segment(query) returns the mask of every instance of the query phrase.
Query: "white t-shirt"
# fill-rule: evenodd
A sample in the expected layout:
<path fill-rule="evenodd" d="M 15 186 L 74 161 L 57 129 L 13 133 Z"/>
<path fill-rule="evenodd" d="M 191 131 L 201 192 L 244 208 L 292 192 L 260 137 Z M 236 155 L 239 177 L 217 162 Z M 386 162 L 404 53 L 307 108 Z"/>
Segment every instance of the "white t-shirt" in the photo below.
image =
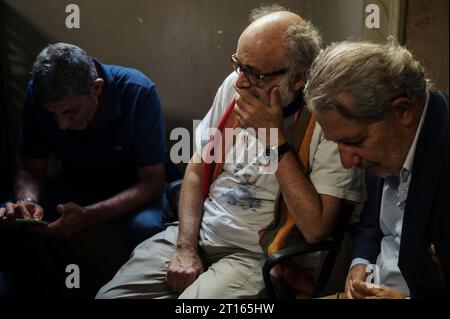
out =
<path fill-rule="evenodd" d="M 201 236 L 205 236 L 208 240 L 218 245 L 230 247 L 239 247 L 250 251 L 262 253 L 260 245 L 258 232 L 273 221 L 275 201 L 279 189 L 279 185 L 275 174 L 261 174 L 261 159 L 264 155 L 264 149 L 260 149 L 258 153 L 245 154 L 246 149 L 252 148 L 256 141 L 252 134 L 248 134 L 245 130 L 241 130 L 237 136 L 234 148 L 236 160 L 230 163 L 225 162 L 222 172 L 210 187 L 209 195 L 204 202 L 204 212 L 201 225 Z M 319 194 L 325 194 L 348 200 L 357 202 L 362 200 L 362 175 L 360 169 L 345 169 L 341 165 L 337 144 L 323 138 L 321 127 L 316 123 L 310 147 L 309 174 L 310 179 Z M 236 73 L 232 73 L 225 80 L 219 89 L 210 110 L 196 129 L 195 144 L 197 153 L 201 154 L 202 147 L 208 143 L 211 128 L 216 128 L 223 114 L 237 93 L 234 88 L 237 77 Z M 284 121 L 293 121 L 293 117 Z"/>

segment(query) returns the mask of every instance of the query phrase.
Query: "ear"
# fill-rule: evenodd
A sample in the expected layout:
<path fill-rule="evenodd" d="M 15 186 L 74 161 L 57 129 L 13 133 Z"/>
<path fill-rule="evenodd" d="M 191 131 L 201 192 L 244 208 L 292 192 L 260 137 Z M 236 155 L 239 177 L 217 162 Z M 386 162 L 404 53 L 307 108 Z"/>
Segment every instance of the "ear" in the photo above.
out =
<path fill-rule="evenodd" d="M 93 87 L 93 92 L 96 97 L 97 97 L 101 94 L 104 83 L 104 80 L 101 78 L 96 78 L 98 79 L 94 80 Z"/>
<path fill-rule="evenodd" d="M 300 71 L 295 74 L 291 84 L 291 89 L 293 92 L 297 92 L 302 89 L 306 81 L 306 74 L 304 71 Z"/>
<path fill-rule="evenodd" d="M 397 97 L 391 104 L 391 105 L 393 112 L 395 118 L 403 124 L 403 125 L 407 127 L 411 126 L 414 122 L 415 116 L 415 112 L 416 108 L 409 98 L 405 97 Z"/>

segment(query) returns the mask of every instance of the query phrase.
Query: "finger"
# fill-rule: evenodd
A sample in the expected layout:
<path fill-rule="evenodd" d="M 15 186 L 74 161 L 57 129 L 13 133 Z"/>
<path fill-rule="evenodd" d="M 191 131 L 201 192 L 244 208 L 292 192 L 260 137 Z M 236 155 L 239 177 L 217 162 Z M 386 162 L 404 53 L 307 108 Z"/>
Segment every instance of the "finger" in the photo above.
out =
<path fill-rule="evenodd" d="M 184 278 L 180 280 L 180 284 L 178 292 L 179 294 L 183 293 L 186 289 L 190 285 L 188 280 L 185 279 L 187 278 Z"/>
<path fill-rule="evenodd" d="M 24 219 L 31 219 L 32 213 L 30 210 L 31 207 L 26 204 L 23 203 L 16 206 L 16 210 L 19 216 Z"/>
<path fill-rule="evenodd" d="M 351 293 L 350 289 L 346 290 L 348 291 L 345 291 L 346 298 L 349 299 L 354 299 Z"/>
<path fill-rule="evenodd" d="M 239 95 L 237 100 L 241 100 L 240 103 L 247 109 L 252 112 L 257 108 L 266 107 L 270 106 L 268 104 L 270 101 L 270 97 L 268 93 L 265 93 L 265 97 L 260 96 L 259 94 L 250 90 L 246 89 L 242 89 L 236 88 L 236 90 Z"/>
<path fill-rule="evenodd" d="M 375 295 L 368 295 L 370 296 L 366 296 L 362 299 L 383 299 Z"/>
<path fill-rule="evenodd" d="M 365 295 L 374 295 L 375 293 L 375 288 L 373 287 L 371 287 L 366 283 L 362 281 L 356 281 L 353 286 L 357 292 L 358 292 Z"/>
<path fill-rule="evenodd" d="M 243 111 L 242 110 L 242 109 L 237 102 L 236 102 L 234 106 L 234 110 L 235 112 L 238 116 L 242 116 Z"/>
<path fill-rule="evenodd" d="M 31 213 L 28 209 L 27 205 L 23 204 L 20 204 L 16 206 L 16 210 L 19 214 L 20 217 L 24 219 L 30 219 L 32 218 L 32 214 Z"/>
<path fill-rule="evenodd" d="M 183 274 L 182 278 L 180 280 L 181 285 L 180 286 L 180 293 L 181 293 L 186 289 L 195 281 L 197 277 L 193 271 L 191 270 L 186 270 L 187 272 Z"/>
<path fill-rule="evenodd" d="M 240 127 L 245 128 L 247 127 L 246 115 L 242 108 L 236 103 L 235 104 L 234 109 L 236 113 L 237 118 Z"/>
<path fill-rule="evenodd" d="M 183 279 L 178 276 L 174 276 L 174 277 L 172 281 L 173 288 L 172 289 L 178 294 L 182 292 L 182 288 L 183 282 L 181 282 L 179 281 Z"/>
<path fill-rule="evenodd" d="M 351 289 L 352 296 L 357 299 L 362 299 L 369 295 L 371 295 L 373 294 L 368 291 L 363 290 L 359 290 L 360 287 L 357 281 L 355 281 L 352 286 Z"/>
<path fill-rule="evenodd" d="M 247 89 L 241 89 L 237 87 L 235 87 L 236 91 L 238 94 L 236 101 L 240 99 L 241 101 L 245 103 L 249 103 L 259 101 L 259 99 Z"/>
<path fill-rule="evenodd" d="M 247 114 L 254 112 L 252 109 L 252 106 L 244 101 L 243 101 L 242 97 L 240 97 L 236 99 L 234 109 L 237 114 L 242 117 L 247 116 Z"/>
<path fill-rule="evenodd" d="M 350 287 L 350 293 L 352 297 L 351 299 L 361 299 L 365 297 L 366 296 L 360 293 L 354 288 L 354 284 L 355 282 L 353 281 L 351 286 Z"/>
<path fill-rule="evenodd" d="M 48 225 L 47 226 L 48 234 L 55 237 L 60 238 L 66 238 L 68 237 L 67 230 L 64 226 L 63 219 L 62 217 L 51 223 Z"/>
<path fill-rule="evenodd" d="M 346 288 L 346 291 L 347 299 L 354 299 L 352 293 L 352 289 L 353 281 L 350 277 L 348 285 Z"/>
<path fill-rule="evenodd" d="M 60 204 L 55 208 L 57 208 L 57 212 L 61 214 L 62 215 L 66 212 L 67 206 L 67 204 Z"/>
<path fill-rule="evenodd" d="M 1 207 L 3 208 L 0 208 L 0 225 L 8 224 L 13 222 L 13 219 L 8 218 L 6 212 L 7 212 L 5 207 Z"/>
<path fill-rule="evenodd" d="M 9 219 L 15 219 L 16 215 L 15 208 L 16 206 L 17 205 L 10 202 L 6 203 L 6 217 Z"/>
<path fill-rule="evenodd" d="M 408 296 L 401 292 L 391 288 L 384 285 L 377 286 L 375 290 L 375 296 L 380 299 L 404 299 Z"/>
<path fill-rule="evenodd" d="M 33 220 L 34 219 L 42 220 L 44 213 L 44 211 L 42 207 L 38 205 L 34 205 L 34 210 L 32 216 Z"/>
<path fill-rule="evenodd" d="M 173 284 L 173 282 L 171 278 L 171 276 L 166 275 L 166 282 L 169 288 L 173 291 L 175 291 Z"/>
<path fill-rule="evenodd" d="M 179 290 L 178 283 L 179 279 L 178 278 L 177 267 L 171 262 L 168 267 L 167 270 L 166 277 L 167 283 L 172 290 L 176 292 L 180 291 Z"/>
<path fill-rule="evenodd" d="M 187 288 L 197 279 L 197 275 L 196 274 L 192 272 L 193 273 L 191 273 L 187 276 L 186 277 L 184 283 L 183 291 Z"/>
<path fill-rule="evenodd" d="M 60 218 L 55 221 L 45 226 L 36 226 L 30 227 L 30 231 L 37 234 L 46 236 L 61 237 L 61 228 L 62 230 L 61 223 L 61 218 Z"/>
<path fill-rule="evenodd" d="M 173 290 L 176 290 L 173 288 L 175 288 L 173 284 L 174 280 L 173 282 L 173 274 L 171 270 L 170 269 L 170 262 L 166 272 L 166 281 L 169 287 Z"/>
<path fill-rule="evenodd" d="M 173 291 L 174 291 L 177 293 L 181 293 L 183 290 L 183 279 L 178 272 L 174 272 L 172 275 L 172 277 L 171 282 Z"/>
<path fill-rule="evenodd" d="M 279 89 L 278 87 L 274 87 L 270 92 L 270 103 L 269 107 L 273 108 L 277 108 L 281 109 L 282 107 L 280 101 Z"/>
<path fill-rule="evenodd" d="M 345 285 L 344 292 L 348 300 L 349 299 L 354 299 L 351 297 L 350 288 L 351 282 L 351 278 L 347 278 Z"/>

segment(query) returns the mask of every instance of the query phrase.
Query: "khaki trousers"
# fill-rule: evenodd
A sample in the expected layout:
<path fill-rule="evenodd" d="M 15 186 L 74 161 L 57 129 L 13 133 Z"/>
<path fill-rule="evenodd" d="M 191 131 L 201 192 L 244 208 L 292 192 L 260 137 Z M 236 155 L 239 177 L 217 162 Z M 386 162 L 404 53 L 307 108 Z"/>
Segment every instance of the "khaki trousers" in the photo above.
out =
<path fill-rule="evenodd" d="M 176 243 L 178 235 L 178 226 L 170 226 L 164 231 L 143 242 L 135 248 L 130 260 L 120 269 L 111 281 L 101 288 L 95 297 L 99 299 L 110 298 L 181 298 L 190 299 L 199 298 L 203 299 L 212 298 L 216 299 L 221 298 L 231 299 L 236 298 L 257 298 L 264 291 L 264 284 L 262 276 L 262 266 L 264 262 L 264 255 L 233 247 L 216 246 L 205 238 L 201 238 L 199 243 L 200 249 L 199 253 L 205 265 L 206 271 L 199 276 L 195 282 L 191 285 L 180 295 L 172 291 L 166 281 L 166 270 L 176 247 Z"/>

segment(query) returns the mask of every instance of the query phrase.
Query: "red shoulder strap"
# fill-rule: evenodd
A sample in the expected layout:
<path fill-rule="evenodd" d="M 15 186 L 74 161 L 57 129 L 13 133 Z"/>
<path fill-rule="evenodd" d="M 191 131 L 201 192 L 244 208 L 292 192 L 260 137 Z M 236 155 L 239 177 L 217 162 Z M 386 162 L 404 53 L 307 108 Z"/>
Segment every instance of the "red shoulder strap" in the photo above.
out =
<path fill-rule="evenodd" d="M 233 99 L 225 111 L 221 119 L 220 120 L 214 135 L 209 142 L 205 147 L 207 147 L 207 154 L 210 158 L 214 158 L 215 151 L 218 146 L 222 147 L 223 145 L 222 137 L 226 127 L 234 128 L 236 125 L 236 117 L 234 111 L 235 99 Z M 213 160 L 209 163 L 203 161 L 202 188 L 202 192 L 205 199 L 209 193 L 209 189 L 215 178 L 217 178 L 217 174 L 213 174 L 219 167 L 215 167 L 220 165 L 220 168 L 223 166 L 223 160 L 219 163 L 215 163 Z M 222 152 L 222 156 L 225 156 L 224 152 Z"/>

